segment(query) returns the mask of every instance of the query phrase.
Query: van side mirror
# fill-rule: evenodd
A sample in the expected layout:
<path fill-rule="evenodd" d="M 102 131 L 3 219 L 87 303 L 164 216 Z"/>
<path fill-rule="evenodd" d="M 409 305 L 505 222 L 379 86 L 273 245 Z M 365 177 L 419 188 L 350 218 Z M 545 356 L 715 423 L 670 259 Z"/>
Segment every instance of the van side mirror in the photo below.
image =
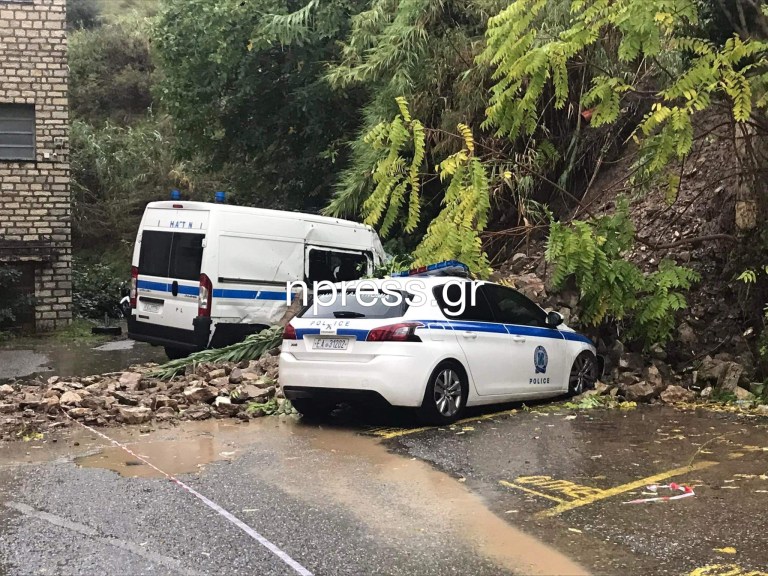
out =
<path fill-rule="evenodd" d="M 555 311 L 551 311 L 547 314 L 546 321 L 546 325 L 551 328 L 555 328 L 559 326 L 563 323 L 563 316 L 559 313 Z"/>

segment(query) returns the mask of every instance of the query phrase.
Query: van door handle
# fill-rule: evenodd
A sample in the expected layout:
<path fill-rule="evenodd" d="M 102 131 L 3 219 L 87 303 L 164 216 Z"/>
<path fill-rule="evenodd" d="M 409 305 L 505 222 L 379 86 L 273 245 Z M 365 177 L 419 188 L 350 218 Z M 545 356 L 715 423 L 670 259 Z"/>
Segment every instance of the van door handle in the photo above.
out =
<path fill-rule="evenodd" d="M 511 337 L 514 342 L 525 342 L 526 340 L 527 339 L 523 336 L 516 335 Z"/>
<path fill-rule="evenodd" d="M 173 296 L 175 297 L 178 295 L 179 291 L 179 285 L 178 281 L 173 281 L 171 291 Z"/>
<path fill-rule="evenodd" d="M 462 336 L 466 339 L 476 339 L 477 337 L 477 333 L 469 331 L 462 332 Z"/>

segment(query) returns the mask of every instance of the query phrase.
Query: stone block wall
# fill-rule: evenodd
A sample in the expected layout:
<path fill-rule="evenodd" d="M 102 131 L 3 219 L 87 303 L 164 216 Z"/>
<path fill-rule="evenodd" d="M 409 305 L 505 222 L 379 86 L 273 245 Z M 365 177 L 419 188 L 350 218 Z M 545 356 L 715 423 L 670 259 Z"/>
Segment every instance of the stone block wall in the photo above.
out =
<path fill-rule="evenodd" d="M 68 324 L 72 319 L 71 244 L 68 131 L 67 52 L 65 13 L 65 0 L 0 0 L 0 104 L 20 104 L 35 105 L 35 162 L 25 162 L 0 160 L 0 266 L 23 264 L 35 267 L 35 325 L 38 330 L 48 330 Z"/>

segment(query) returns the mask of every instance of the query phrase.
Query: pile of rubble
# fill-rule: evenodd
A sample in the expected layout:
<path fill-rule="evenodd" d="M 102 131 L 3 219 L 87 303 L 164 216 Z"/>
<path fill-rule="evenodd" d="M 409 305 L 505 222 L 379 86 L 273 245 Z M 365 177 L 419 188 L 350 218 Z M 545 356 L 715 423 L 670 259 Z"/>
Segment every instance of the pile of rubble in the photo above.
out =
<path fill-rule="evenodd" d="M 105 426 L 115 424 L 143 424 L 151 421 L 200 420 L 211 418 L 235 418 L 246 420 L 270 413 L 286 413 L 295 412 L 284 399 L 277 378 L 279 349 L 274 349 L 256 361 L 244 361 L 240 363 L 201 364 L 168 381 L 151 377 L 153 365 L 133 367 L 128 371 L 76 378 L 51 377 L 46 381 L 36 380 L 0 385 L 0 439 L 11 440 L 22 434 L 53 429 L 71 423 L 64 413 L 88 425 Z"/>

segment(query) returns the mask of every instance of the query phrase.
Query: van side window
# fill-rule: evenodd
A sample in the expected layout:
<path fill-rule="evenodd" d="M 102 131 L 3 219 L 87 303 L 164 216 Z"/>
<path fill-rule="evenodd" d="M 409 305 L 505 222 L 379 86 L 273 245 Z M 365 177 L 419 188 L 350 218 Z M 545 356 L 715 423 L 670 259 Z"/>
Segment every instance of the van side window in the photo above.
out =
<path fill-rule="evenodd" d="M 357 280 L 367 274 L 369 258 L 365 253 L 343 252 L 313 248 L 309 248 L 308 253 L 308 267 L 307 282 L 314 282 L 326 281 L 335 282 Z"/>

